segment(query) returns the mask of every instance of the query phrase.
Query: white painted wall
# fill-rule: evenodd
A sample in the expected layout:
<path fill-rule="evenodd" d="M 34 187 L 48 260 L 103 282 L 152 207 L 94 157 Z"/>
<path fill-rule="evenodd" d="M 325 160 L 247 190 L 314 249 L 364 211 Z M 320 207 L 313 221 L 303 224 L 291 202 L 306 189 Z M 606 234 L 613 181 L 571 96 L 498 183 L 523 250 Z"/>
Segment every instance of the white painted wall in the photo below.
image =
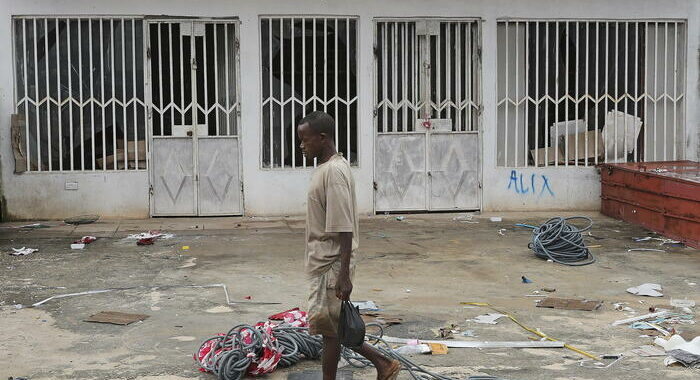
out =
<path fill-rule="evenodd" d="M 599 205 L 599 184 L 596 169 L 572 168 L 529 169 L 522 171 L 524 185 L 531 187 L 532 173 L 539 182 L 546 176 L 554 196 L 535 183 L 538 193 L 524 192 L 524 186 L 517 194 L 511 181 L 511 168 L 496 168 L 496 45 L 496 20 L 501 17 L 540 18 L 579 18 L 638 19 L 671 18 L 688 19 L 688 62 L 686 72 L 687 83 L 686 158 L 698 160 L 698 126 L 700 122 L 699 91 L 700 3 L 696 0 L 562 0 L 554 2 L 546 0 L 473 0 L 468 2 L 457 0 L 389 0 L 380 2 L 369 0 L 342 1 L 303 0 L 291 1 L 269 0 L 212 0 L 208 1 L 162 0 L 86 0 L 22 1 L 0 0 L 0 51 L 7 52 L 0 57 L 0 153 L 2 159 L 2 182 L 9 215 L 16 218 L 55 218 L 84 213 L 98 213 L 106 217 L 143 217 L 148 215 L 148 181 L 146 172 L 83 174 L 13 174 L 13 161 L 9 135 L 10 114 L 14 111 L 11 48 L 11 15 L 29 14 L 46 15 L 58 14 L 167 15 L 209 17 L 238 16 L 241 21 L 242 148 L 245 207 L 247 215 L 287 215 L 304 213 L 307 184 L 311 170 L 265 170 L 260 168 L 260 100 L 258 16 L 264 14 L 284 14 L 355 15 L 360 17 L 359 32 L 360 165 L 355 171 L 359 207 L 363 213 L 373 212 L 373 121 L 372 116 L 373 96 L 372 18 L 376 17 L 439 16 L 482 17 L 483 21 L 483 188 L 483 209 L 491 210 L 597 209 Z M 79 190 L 63 190 L 67 180 L 79 182 Z M 521 171 L 516 172 L 518 185 Z"/>

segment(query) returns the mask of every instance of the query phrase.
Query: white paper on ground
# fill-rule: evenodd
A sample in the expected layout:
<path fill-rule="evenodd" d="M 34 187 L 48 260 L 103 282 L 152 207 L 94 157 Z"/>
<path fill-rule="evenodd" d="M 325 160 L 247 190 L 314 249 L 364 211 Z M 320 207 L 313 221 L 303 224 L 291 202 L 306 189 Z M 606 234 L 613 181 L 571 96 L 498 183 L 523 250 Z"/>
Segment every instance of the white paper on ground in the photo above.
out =
<path fill-rule="evenodd" d="M 375 303 L 374 301 L 360 301 L 356 302 L 352 302 L 353 306 L 359 307 L 360 310 L 374 311 L 379 310 L 379 308 Z"/>
<path fill-rule="evenodd" d="M 406 345 L 398 348 L 394 350 L 396 352 L 402 355 L 428 354 L 432 352 L 430 346 L 427 344 L 420 344 L 416 345 Z"/>
<path fill-rule="evenodd" d="M 488 313 L 490 314 L 480 315 L 473 319 L 468 321 L 472 321 L 477 323 L 486 324 L 497 324 L 497 320 L 502 317 L 505 317 L 506 315 L 498 313 Z"/>
<path fill-rule="evenodd" d="M 664 295 L 661 293 L 662 287 L 658 284 L 646 283 L 635 287 L 627 288 L 627 292 L 637 295 L 644 296 L 657 297 L 661 297 Z"/>
<path fill-rule="evenodd" d="M 679 335 L 674 335 L 668 340 L 659 337 L 654 340 L 655 344 L 664 348 L 666 352 L 677 349 L 685 351 L 695 355 L 700 355 L 700 336 L 695 337 L 694 339 L 688 342 L 683 338 Z M 668 366 L 677 362 L 674 358 L 669 356 L 664 360 L 664 364 Z"/>
<path fill-rule="evenodd" d="M 26 255 L 30 254 L 34 252 L 38 251 L 38 249 L 23 247 L 22 248 L 16 249 L 17 248 L 12 248 L 13 252 L 10 252 L 10 254 L 15 256 Z"/>

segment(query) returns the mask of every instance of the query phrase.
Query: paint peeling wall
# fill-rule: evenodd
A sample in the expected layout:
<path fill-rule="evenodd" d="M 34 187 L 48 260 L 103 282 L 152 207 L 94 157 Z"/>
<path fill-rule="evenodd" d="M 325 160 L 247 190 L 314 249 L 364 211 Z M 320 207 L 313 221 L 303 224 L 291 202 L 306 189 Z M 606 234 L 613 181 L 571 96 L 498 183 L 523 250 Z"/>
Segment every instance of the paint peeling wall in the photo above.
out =
<path fill-rule="evenodd" d="M 699 103 L 698 54 L 700 43 L 700 2 L 693 0 L 593 0 L 589 1 L 565 0 L 554 2 L 543 0 L 476 0 L 467 2 L 456 0 L 421 1 L 417 0 L 394 0 L 379 2 L 367 0 L 345 1 L 214 0 L 205 2 L 152 0 L 147 2 L 130 0 L 20 1 L 0 0 L 0 31 L 4 31 L 0 44 L 1 51 L 11 52 L 11 15 L 86 15 L 168 15 L 205 17 L 238 16 L 241 21 L 241 39 L 240 43 L 242 94 L 241 122 L 245 213 L 249 215 L 291 215 L 305 213 L 305 194 L 311 170 L 263 170 L 260 164 L 260 71 L 259 16 L 288 14 L 359 15 L 359 137 L 360 165 L 354 171 L 357 184 L 358 205 L 363 213 L 373 213 L 373 55 L 373 17 L 440 16 L 479 17 L 483 19 L 482 61 L 483 105 L 482 162 L 483 210 L 515 210 L 598 209 L 600 188 L 598 175 L 595 168 L 510 169 L 496 167 L 496 46 L 496 19 L 503 17 L 544 18 L 591 18 L 628 19 L 679 18 L 688 20 L 687 106 L 686 120 L 687 158 L 698 160 L 699 143 L 700 107 L 691 106 Z M 43 218 L 61 218 L 73 214 L 97 213 L 107 217 L 144 217 L 148 215 L 149 186 L 147 172 L 113 173 L 28 174 L 15 175 L 9 135 L 10 114 L 14 112 L 12 56 L 4 54 L 0 59 L 0 151 L 3 189 L 9 217 L 22 219 Z M 67 182 L 78 182 L 78 190 L 65 190 Z"/>

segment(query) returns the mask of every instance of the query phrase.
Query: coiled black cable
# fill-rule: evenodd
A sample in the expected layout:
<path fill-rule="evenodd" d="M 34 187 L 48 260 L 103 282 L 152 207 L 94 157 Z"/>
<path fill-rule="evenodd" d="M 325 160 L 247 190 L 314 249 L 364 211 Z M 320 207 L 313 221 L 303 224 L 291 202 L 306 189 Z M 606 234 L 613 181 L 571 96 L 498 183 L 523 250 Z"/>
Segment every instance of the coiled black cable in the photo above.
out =
<path fill-rule="evenodd" d="M 558 217 L 551 218 L 543 224 L 533 230 L 531 242 L 527 246 L 534 251 L 534 254 L 538 257 L 545 260 L 550 259 L 555 262 L 566 265 L 575 266 L 579 266 L 588 265 L 593 263 L 597 260 L 586 246 L 581 233 L 590 230 L 594 222 L 589 218 L 584 216 L 576 216 L 566 218 Z M 568 221 L 581 220 L 588 222 L 586 226 L 581 228 L 571 224 Z"/>

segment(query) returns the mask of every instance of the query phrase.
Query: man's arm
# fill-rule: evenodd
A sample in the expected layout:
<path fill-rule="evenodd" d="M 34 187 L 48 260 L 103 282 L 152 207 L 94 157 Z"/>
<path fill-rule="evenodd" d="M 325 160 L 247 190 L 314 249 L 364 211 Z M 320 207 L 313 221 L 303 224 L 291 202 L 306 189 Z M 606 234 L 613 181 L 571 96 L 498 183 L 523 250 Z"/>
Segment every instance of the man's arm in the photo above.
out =
<path fill-rule="evenodd" d="M 336 295 L 340 300 L 349 301 L 353 286 L 350 277 L 350 264 L 352 248 L 352 232 L 339 232 L 340 242 L 340 254 L 341 268 L 336 283 Z"/>

